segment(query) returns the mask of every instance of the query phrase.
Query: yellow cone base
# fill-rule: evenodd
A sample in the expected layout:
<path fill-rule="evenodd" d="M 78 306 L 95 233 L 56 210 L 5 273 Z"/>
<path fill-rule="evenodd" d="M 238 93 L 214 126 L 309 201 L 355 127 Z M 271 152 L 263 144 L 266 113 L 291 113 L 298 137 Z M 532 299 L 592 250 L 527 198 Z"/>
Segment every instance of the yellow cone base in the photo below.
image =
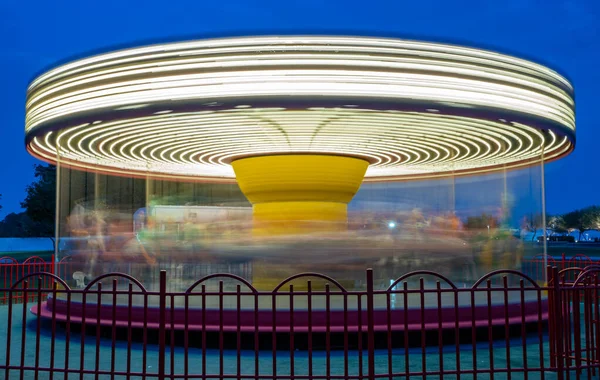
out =
<path fill-rule="evenodd" d="M 361 184 L 368 165 L 367 161 L 351 157 L 320 155 L 278 155 L 246 158 L 237 160 L 232 163 L 240 189 L 253 205 L 253 230 L 255 235 L 273 235 L 321 232 L 344 229 L 347 221 L 347 204 L 355 194 Z"/>

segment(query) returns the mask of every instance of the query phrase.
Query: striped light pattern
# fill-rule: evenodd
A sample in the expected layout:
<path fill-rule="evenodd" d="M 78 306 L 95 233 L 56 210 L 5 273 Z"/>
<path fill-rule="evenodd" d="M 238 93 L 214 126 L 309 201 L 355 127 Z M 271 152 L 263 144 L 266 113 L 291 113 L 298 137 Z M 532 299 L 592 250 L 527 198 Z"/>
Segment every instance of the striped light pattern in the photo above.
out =
<path fill-rule="evenodd" d="M 26 125 L 28 148 L 32 154 L 51 162 L 58 160 L 81 169 L 97 169 L 110 173 L 226 181 L 235 178 L 230 162 L 240 157 L 293 153 L 316 153 L 363 157 L 371 163 L 364 180 L 378 181 L 441 176 L 449 173 L 468 174 L 529 165 L 543 155 L 550 161 L 572 151 L 575 133 L 574 106 L 571 84 L 556 72 L 534 63 L 486 51 L 446 45 L 387 39 L 343 37 L 300 37 L 296 36 L 217 39 L 152 46 L 115 52 L 76 61 L 47 72 L 33 81 L 28 91 Z"/>

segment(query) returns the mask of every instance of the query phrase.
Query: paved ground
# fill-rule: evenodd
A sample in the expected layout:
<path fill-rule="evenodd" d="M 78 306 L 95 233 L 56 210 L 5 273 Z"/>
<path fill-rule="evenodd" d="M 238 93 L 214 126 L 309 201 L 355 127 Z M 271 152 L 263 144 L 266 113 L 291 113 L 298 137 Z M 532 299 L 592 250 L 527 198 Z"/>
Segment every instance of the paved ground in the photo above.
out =
<path fill-rule="evenodd" d="M 507 355 L 506 348 L 503 342 L 495 344 L 491 352 L 487 344 L 478 345 L 475 349 L 477 368 L 490 368 L 490 358 L 493 358 L 495 368 L 505 368 L 509 363 L 513 367 L 523 367 L 523 349 L 527 350 L 527 364 L 531 367 L 540 366 L 539 343 L 536 337 L 531 336 L 523 348 L 520 340 L 511 341 L 510 355 Z M 94 369 L 96 364 L 95 336 L 87 336 L 83 345 L 78 334 L 71 335 L 69 354 L 66 353 L 64 332 L 59 331 L 55 341 L 54 353 L 55 367 L 64 368 L 65 359 L 69 357 L 69 368 L 79 368 L 81 351 L 84 350 L 83 366 L 87 369 Z M 38 350 L 35 338 L 36 318 L 27 312 L 24 363 L 32 366 L 38 359 L 41 366 L 49 366 L 50 361 L 52 337 L 48 328 L 43 326 Z M 125 342 L 116 342 L 114 365 L 115 370 L 125 370 L 129 358 L 133 370 L 142 371 L 143 359 L 141 344 L 134 344 L 130 352 Z M 441 363 L 446 370 L 456 369 L 456 360 L 455 347 L 445 347 L 441 355 L 436 346 L 426 350 L 424 366 L 427 371 L 439 370 Z M 392 360 L 394 372 L 403 372 L 407 363 L 410 371 L 421 371 L 423 367 L 421 349 L 408 351 L 408 362 L 403 350 L 394 350 Z M 13 313 L 13 324 L 10 361 L 12 365 L 21 363 L 20 355 L 24 344 L 20 336 L 23 331 L 22 310 L 17 307 Z M 358 375 L 360 353 L 352 351 L 346 363 L 342 352 L 334 352 L 331 357 L 331 369 L 333 375 L 343 375 L 346 365 L 350 375 Z M 112 348 L 110 339 L 100 338 L 100 345 L 98 366 L 100 370 L 110 370 L 113 362 L 111 358 Z M 174 373 L 182 374 L 184 367 L 184 350 L 176 347 L 172 353 L 167 349 L 166 368 L 170 371 L 172 357 Z M 207 350 L 205 372 L 218 376 L 220 363 L 219 350 Z M 253 352 L 243 351 L 239 361 L 241 374 L 252 375 L 254 371 L 255 360 Z M 198 349 L 190 349 L 189 354 L 189 373 L 202 374 L 202 352 Z M 462 369 L 472 369 L 474 364 L 472 347 L 468 345 L 461 347 L 458 361 Z M 290 352 L 278 352 L 276 357 L 277 375 L 290 374 Z M 224 373 L 235 375 L 238 370 L 237 356 L 235 351 L 224 351 Z M 259 354 L 259 374 L 268 375 L 272 373 L 272 355 L 270 350 Z M 145 367 L 149 374 L 156 373 L 157 368 L 158 348 L 149 344 Z M 295 374 L 307 374 L 308 352 L 297 351 L 295 355 Z M 325 375 L 326 355 L 322 352 L 316 352 L 313 357 L 314 375 Z M 376 355 L 376 373 L 386 373 L 388 366 L 387 351 L 378 351 Z M 7 337 L 6 323 L 9 309 L 3 305 L 0 309 L 0 337 Z M 0 346 L 0 364 L 6 364 L 6 348 L 4 341 Z M 545 339 L 542 343 L 545 364 L 548 365 L 548 346 Z M 23 373 L 25 379 L 36 378 L 32 371 Z M 8 379 L 19 378 L 19 371 L 12 371 Z M 51 379 L 48 373 L 40 373 L 38 379 Z M 508 378 L 505 374 L 500 373 L 493 377 L 498 380 Z M 555 374 L 546 372 L 546 380 L 556 379 Z M 541 374 L 530 374 L 529 379 L 541 379 Z M 465 380 L 473 380 L 474 376 L 464 375 L 459 378 Z M 366 373 L 366 358 L 363 354 L 363 373 Z M 522 374 L 513 374 L 512 379 L 523 379 Z M 445 375 L 443 380 L 456 379 L 454 375 Z M 480 375 L 476 378 L 480 380 L 491 378 L 486 375 Z M 428 376 L 427 379 L 441 379 L 437 376 Z M 55 374 L 54 378 L 63 378 L 62 374 Z M 107 374 L 99 379 L 111 379 Z M 68 379 L 80 378 L 73 374 Z M 83 379 L 94 379 L 90 374 Z M 419 375 L 413 378 L 424 378 Z M 3 371 L 0 378 L 4 378 Z"/>
<path fill-rule="evenodd" d="M 34 365 L 37 357 L 41 366 L 49 366 L 52 340 L 48 328 L 43 326 L 38 348 L 35 339 L 36 318 L 27 311 L 25 325 L 22 319 L 22 309 L 16 306 L 12 314 L 13 321 L 10 362 L 12 365 L 21 363 L 21 352 L 24 344 L 24 361 L 26 365 Z M 523 367 L 523 349 L 527 351 L 527 364 L 532 367 L 539 366 L 540 358 L 539 343 L 535 337 L 530 337 L 525 347 L 521 346 L 520 340 L 511 341 L 511 355 L 507 355 L 504 343 L 499 343 L 493 347 L 492 353 L 486 344 L 479 345 L 474 352 L 471 346 L 463 346 L 458 361 L 462 369 L 472 369 L 474 364 L 473 353 L 477 355 L 476 363 L 479 368 L 489 368 L 492 357 L 495 366 L 505 368 L 509 362 L 514 367 Z M 79 368 L 81 351 L 85 351 L 83 365 L 85 369 L 94 369 L 96 356 L 95 337 L 87 336 L 83 345 L 79 335 L 73 334 L 69 342 L 70 348 L 67 355 L 64 333 L 59 331 L 55 341 L 54 354 L 55 366 L 62 369 L 66 358 L 70 360 L 69 368 Z M 142 346 L 136 342 L 130 351 L 124 342 L 116 342 L 114 366 L 116 370 L 124 370 L 129 359 L 134 370 L 141 371 L 143 363 Z M 425 358 L 425 368 L 429 371 L 439 370 L 441 363 L 447 371 L 456 368 L 457 359 L 454 347 L 445 347 L 441 355 L 436 347 L 428 349 Z M 410 371 L 421 371 L 423 367 L 421 351 L 417 349 L 408 352 L 408 361 L 406 361 L 405 352 L 401 350 L 394 351 L 392 359 L 394 372 L 404 371 L 407 362 Z M 358 375 L 360 353 L 351 351 L 349 361 L 345 361 L 342 353 L 336 352 L 331 357 L 332 375 L 343 375 L 346 366 L 350 375 Z M 4 342 L 7 335 L 8 306 L 0 306 L 0 364 L 6 364 L 6 346 Z M 110 370 L 112 362 L 111 356 L 112 350 L 110 339 L 100 338 L 99 365 L 100 370 Z M 171 358 L 174 357 L 173 366 L 175 373 L 182 373 L 184 365 L 184 351 L 176 347 L 172 353 L 168 349 L 167 356 L 167 370 L 171 369 Z M 206 355 L 206 373 L 219 375 L 220 358 L 218 350 L 207 350 Z M 197 349 L 191 349 L 189 353 L 189 372 L 198 374 L 202 373 L 202 351 Z M 255 363 L 254 353 L 244 351 L 240 358 L 241 372 L 252 376 Z M 235 375 L 238 370 L 236 351 L 225 351 L 224 373 Z M 278 375 L 290 374 L 290 363 L 289 352 L 278 352 L 276 360 Z M 147 353 L 145 370 L 150 374 L 156 373 L 158 350 L 156 346 L 150 345 Z M 270 352 L 260 352 L 259 359 L 260 374 L 268 375 L 272 373 L 272 356 Z M 307 374 L 308 356 L 307 352 L 295 352 L 295 374 Z M 318 351 L 313 357 L 314 375 L 325 375 L 326 355 Z M 376 357 L 376 372 L 386 374 L 388 365 L 387 351 L 379 351 Z M 548 366 L 548 344 L 542 341 L 544 360 Z M 288 297 L 283 296 L 278 298 L 278 306 L 286 308 Z M 431 305 L 437 304 L 437 299 L 433 297 L 426 297 L 426 304 Z M 409 301 L 409 305 L 419 305 L 420 301 L 413 295 Z M 225 298 L 225 305 L 235 306 L 235 298 Z M 502 300 L 503 295 L 499 292 L 493 294 L 492 301 Z M 24 379 L 35 378 L 34 372 L 24 372 Z M 49 373 L 40 373 L 38 379 L 51 379 Z M 9 379 L 19 378 L 19 373 L 14 371 L 9 374 Z M 544 378 L 551 380 L 556 378 L 554 373 L 546 373 Z M 477 296 L 477 302 L 486 302 L 484 293 Z M 506 374 L 497 374 L 494 379 L 507 379 Z M 459 378 L 465 380 L 473 380 L 474 376 L 464 375 Z M 453 300 L 443 297 L 443 304 L 452 304 Z M 540 374 L 532 374 L 529 379 L 542 379 Z M 488 375 L 478 375 L 477 380 L 490 379 Z M 514 374 L 511 379 L 523 379 L 522 374 Z M 302 299 L 295 301 L 295 307 L 302 307 Z M 264 307 L 270 307 L 270 299 L 266 297 Z M 26 334 L 25 343 L 20 336 L 24 330 Z M 366 373 L 366 360 L 363 360 L 363 373 Z M 214 305 L 218 301 L 214 298 L 207 303 Z M 455 379 L 455 376 L 447 375 L 443 379 Z M 55 374 L 54 378 L 64 378 L 62 374 Z M 71 375 L 68 379 L 79 379 L 77 375 Z M 175 304 L 179 305 L 184 301 L 176 299 Z M 83 379 L 92 379 L 95 377 L 86 375 Z M 111 379 L 107 374 L 99 379 Z M 436 376 L 430 376 L 426 379 L 440 379 Z M 199 295 L 191 298 L 200 301 Z M 355 301 L 350 301 L 349 306 L 355 305 Z M 377 303 L 386 301 L 380 298 Z M 5 378 L 2 371 L 0 378 Z M 395 303 L 401 302 L 397 297 Z M 420 375 L 413 377 L 423 379 Z"/>

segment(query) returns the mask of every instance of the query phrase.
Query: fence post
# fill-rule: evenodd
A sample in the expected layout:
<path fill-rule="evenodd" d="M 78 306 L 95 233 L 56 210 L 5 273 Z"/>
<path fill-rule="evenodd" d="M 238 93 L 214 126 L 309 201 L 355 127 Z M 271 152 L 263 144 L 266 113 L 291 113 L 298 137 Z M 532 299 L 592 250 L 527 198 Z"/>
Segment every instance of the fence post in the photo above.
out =
<path fill-rule="evenodd" d="M 556 328 L 555 314 L 554 309 L 555 311 L 556 304 L 554 288 L 554 282 L 558 280 L 553 277 L 553 269 L 549 264 L 546 268 L 546 273 L 547 283 L 545 284 L 548 297 L 548 327 L 549 345 L 550 365 L 551 369 L 556 367 L 556 347 L 560 338 L 556 336 L 555 326 Z"/>
<path fill-rule="evenodd" d="M 562 313 L 564 300 L 561 293 L 561 286 L 557 268 L 553 267 L 551 270 L 552 275 L 553 287 L 552 291 L 553 293 L 554 307 L 549 312 L 549 318 L 550 316 L 554 319 L 552 325 L 554 329 L 553 333 L 555 338 L 555 362 L 558 378 L 558 380 L 564 380 L 564 357 L 565 359 L 563 341 L 563 318 Z"/>
<path fill-rule="evenodd" d="M 373 272 L 371 268 L 369 268 L 366 273 L 367 277 L 367 321 L 368 327 L 367 331 L 368 337 L 368 378 L 371 380 L 375 379 L 375 357 L 374 324 L 374 289 Z"/>
<path fill-rule="evenodd" d="M 165 328 L 166 322 L 166 271 L 161 269 L 159 279 L 159 338 L 158 373 L 157 378 L 160 380 L 165 380 L 165 355 L 166 347 L 165 336 L 166 332 Z"/>

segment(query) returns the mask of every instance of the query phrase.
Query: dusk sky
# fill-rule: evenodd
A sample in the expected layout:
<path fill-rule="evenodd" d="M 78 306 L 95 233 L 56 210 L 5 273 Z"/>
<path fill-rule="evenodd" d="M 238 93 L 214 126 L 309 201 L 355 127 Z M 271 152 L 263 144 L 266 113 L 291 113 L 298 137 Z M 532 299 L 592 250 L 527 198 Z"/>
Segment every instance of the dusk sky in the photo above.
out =
<path fill-rule="evenodd" d="M 0 91 L 3 111 L 0 115 L 1 136 L 0 145 L 0 167 L 1 219 L 8 213 L 20 211 L 19 202 L 23 200 L 25 187 L 34 179 L 32 167 L 37 161 L 26 152 L 24 145 L 24 106 L 27 86 L 34 76 L 58 63 L 115 48 L 157 42 L 220 36 L 287 33 L 308 34 L 344 34 L 385 36 L 462 44 L 512 54 L 548 65 L 565 75 L 572 81 L 576 92 L 577 148 L 570 156 L 547 166 L 547 209 L 549 213 L 559 213 L 593 204 L 600 204 L 600 170 L 598 158 L 600 147 L 600 129 L 594 112 L 599 109 L 600 68 L 600 0 L 560 1 L 556 0 L 450 1 L 332 1 L 244 1 L 152 0 L 138 1 L 116 0 L 0 0 Z"/>

